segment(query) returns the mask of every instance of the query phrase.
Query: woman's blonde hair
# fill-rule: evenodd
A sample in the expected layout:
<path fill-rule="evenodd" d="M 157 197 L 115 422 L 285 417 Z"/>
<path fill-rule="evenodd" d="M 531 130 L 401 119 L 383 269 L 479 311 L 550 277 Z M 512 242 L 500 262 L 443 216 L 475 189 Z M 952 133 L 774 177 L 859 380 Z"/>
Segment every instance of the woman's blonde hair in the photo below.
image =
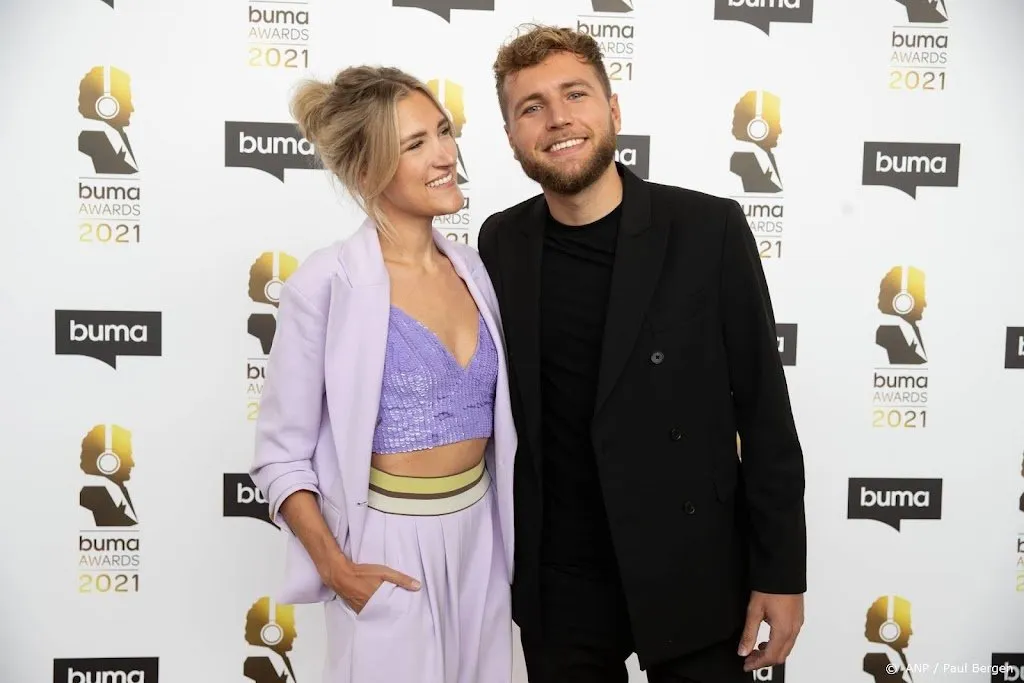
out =
<path fill-rule="evenodd" d="M 427 96 L 444 116 L 449 116 L 429 88 L 420 80 L 397 68 L 362 65 L 345 68 L 330 83 L 306 79 L 297 87 L 290 104 L 291 113 L 302 134 L 313 145 L 322 164 L 340 180 L 353 198 L 387 237 L 394 238 L 393 229 L 379 203 L 379 198 L 396 173 L 400 154 L 400 137 L 398 119 L 398 101 L 416 90 Z"/>

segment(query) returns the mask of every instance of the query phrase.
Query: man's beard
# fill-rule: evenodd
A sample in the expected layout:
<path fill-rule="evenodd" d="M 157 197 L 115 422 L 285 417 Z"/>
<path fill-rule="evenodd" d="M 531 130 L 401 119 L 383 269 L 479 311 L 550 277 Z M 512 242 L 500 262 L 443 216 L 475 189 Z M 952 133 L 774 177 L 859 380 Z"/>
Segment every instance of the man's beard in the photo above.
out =
<path fill-rule="evenodd" d="M 563 195 L 575 195 L 590 186 L 603 174 L 614 159 L 616 148 L 614 135 L 608 135 L 598 139 L 591 137 L 591 141 L 597 144 L 593 155 L 580 170 L 574 173 L 565 171 L 540 162 L 526 155 L 518 154 L 516 156 L 525 174 L 546 190 Z"/>

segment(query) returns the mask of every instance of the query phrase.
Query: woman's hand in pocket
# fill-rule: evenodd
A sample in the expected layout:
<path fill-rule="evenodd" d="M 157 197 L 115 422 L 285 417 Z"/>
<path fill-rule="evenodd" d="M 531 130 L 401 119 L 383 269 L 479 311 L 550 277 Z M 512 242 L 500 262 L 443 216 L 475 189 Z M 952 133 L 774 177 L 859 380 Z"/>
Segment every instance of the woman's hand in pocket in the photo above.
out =
<path fill-rule="evenodd" d="M 382 584 L 386 581 L 408 590 L 417 590 L 421 587 L 418 581 L 387 566 L 374 564 L 358 564 L 350 562 L 342 556 L 329 566 L 325 581 L 330 588 L 358 614 Z"/>

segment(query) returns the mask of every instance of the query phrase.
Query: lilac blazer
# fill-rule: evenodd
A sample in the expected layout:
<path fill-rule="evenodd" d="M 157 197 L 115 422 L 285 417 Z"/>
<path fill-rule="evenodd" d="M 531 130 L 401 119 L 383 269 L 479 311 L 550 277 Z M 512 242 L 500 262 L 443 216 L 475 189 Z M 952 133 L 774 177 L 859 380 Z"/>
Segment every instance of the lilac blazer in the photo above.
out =
<path fill-rule="evenodd" d="M 372 445 L 380 398 L 389 321 L 390 283 L 374 225 L 368 218 L 351 237 L 313 252 L 286 281 L 282 289 L 275 336 L 268 362 L 255 434 L 255 450 L 250 475 L 269 503 L 270 517 L 286 532 L 285 575 L 275 599 L 286 604 L 326 602 L 336 595 L 324 584 L 310 558 L 279 512 L 282 501 L 293 492 L 304 489 L 315 493 L 326 523 L 348 558 L 358 557 L 363 537 Z M 499 363 L 494 413 L 494 433 L 485 450 L 486 463 L 494 481 L 498 513 L 510 583 L 513 575 L 513 524 L 512 483 L 517 437 L 511 412 L 504 338 L 496 296 L 480 257 L 473 248 L 450 241 L 434 229 L 434 241 L 466 283 L 498 348 Z"/>

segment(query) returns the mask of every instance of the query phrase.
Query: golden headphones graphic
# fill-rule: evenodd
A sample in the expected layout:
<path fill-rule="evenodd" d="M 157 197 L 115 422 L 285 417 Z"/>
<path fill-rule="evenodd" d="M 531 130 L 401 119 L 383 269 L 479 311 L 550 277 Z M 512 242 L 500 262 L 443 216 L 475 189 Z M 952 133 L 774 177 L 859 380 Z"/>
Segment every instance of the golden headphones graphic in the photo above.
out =
<path fill-rule="evenodd" d="M 96 467 L 99 472 L 105 475 L 110 476 L 116 473 L 121 467 L 121 458 L 113 449 L 113 430 L 114 428 L 112 424 L 104 424 L 104 447 L 96 459 Z"/>
<path fill-rule="evenodd" d="M 97 114 L 101 119 L 108 120 L 115 118 L 118 114 L 120 110 L 120 104 L 116 98 L 112 95 L 111 76 L 111 68 L 108 64 L 103 66 L 103 93 L 97 100 L 95 106 L 95 110 Z"/>
<path fill-rule="evenodd" d="M 767 121 L 764 117 L 764 90 L 757 90 L 756 95 L 754 116 L 748 124 L 746 130 L 747 134 L 753 141 L 758 142 L 762 141 L 767 138 L 770 132 L 770 127 Z"/>
<path fill-rule="evenodd" d="M 901 315 L 905 315 L 913 311 L 916 304 L 915 298 L 909 291 L 909 277 L 910 265 L 904 265 L 899 268 L 901 268 L 901 282 L 900 291 L 893 297 L 892 304 L 894 310 Z"/>
<path fill-rule="evenodd" d="M 260 637 L 262 642 L 269 647 L 272 647 L 279 644 L 284 638 L 284 629 L 276 620 L 276 604 L 274 598 L 268 596 L 268 622 L 260 629 Z"/>
<path fill-rule="evenodd" d="M 448 106 L 448 103 L 446 90 L 446 80 L 443 78 L 437 78 L 437 91 L 436 95 L 437 99 L 441 105 L 444 112 L 449 121 L 454 127 L 455 118 L 453 113 Z M 453 137 L 457 137 L 455 131 L 453 131 Z"/>
<path fill-rule="evenodd" d="M 899 639 L 902 633 L 902 629 L 895 619 L 895 596 L 891 595 L 887 595 L 886 620 L 879 626 L 878 633 L 881 640 L 886 643 L 892 643 Z"/>
<path fill-rule="evenodd" d="M 280 251 L 272 251 L 272 265 L 271 278 L 264 286 L 264 294 L 268 301 L 275 304 L 279 302 L 284 284 L 284 282 L 281 278 Z"/>

